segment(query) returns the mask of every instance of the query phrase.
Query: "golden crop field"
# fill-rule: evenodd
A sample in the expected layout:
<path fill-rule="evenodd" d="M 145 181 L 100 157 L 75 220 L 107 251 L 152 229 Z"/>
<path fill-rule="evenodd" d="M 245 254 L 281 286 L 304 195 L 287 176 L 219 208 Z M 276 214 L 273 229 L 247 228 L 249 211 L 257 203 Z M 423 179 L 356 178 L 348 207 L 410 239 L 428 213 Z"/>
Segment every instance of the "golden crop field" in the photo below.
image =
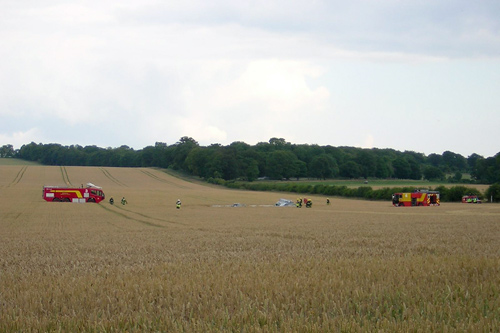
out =
<path fill-rule="evenodd" d="M 500 332 L 500 204 L 471 205 L 446 202 L 439 207 L 393 207 L 390 203 L 331 198 L 331 204 L 327 206 L 325 197 L 312 196 L 314 204 L 310 210 L 272 206 L 281 197 L 295 200 L 296 194 L 237 191 L 183 181 L 159 170 L 143 168 L 71 167 L 20 165 L 0 165 L 0 331 L 167 331 L 204 332 L 233 331 L 256 332 L 357 332 L 373 331 L 436 332 Z M 53 203 L 42 200 L 42 185 L 80 185 L 88 182 L 102 186 L 107 198 L 101 204 Z M 178 198 L 183 201 L 179 211 L 174 205 Z M 123 196 L 129 203 L 123 207 L 119 202 Z M 228 207 L 234 203 L 242 203 L 244 207 Z M 109 197 L 115 198 L 115 205 L 108 204 Z"/>

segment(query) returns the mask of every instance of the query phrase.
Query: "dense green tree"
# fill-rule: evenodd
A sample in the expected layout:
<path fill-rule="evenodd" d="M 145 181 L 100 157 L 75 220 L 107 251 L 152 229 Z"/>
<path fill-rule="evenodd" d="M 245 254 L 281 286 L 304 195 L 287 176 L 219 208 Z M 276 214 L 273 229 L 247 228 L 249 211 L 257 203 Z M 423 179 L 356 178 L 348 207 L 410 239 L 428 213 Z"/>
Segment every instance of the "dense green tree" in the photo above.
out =
<path fill-rule="evenodd" d="M 462 155 L 454 153 L 450 151 L 445 151 L 442 156 L 444 167 L 446 172 L 465 171 L 467 166 L 467 161 Z"/>
<path fill-rule="evenodd" d="M 314 157 L 311 162 L 309 166 L 309 173 L 312 177 L 319 178 L 323 179 L 330 178 L 337 176 L 339 172 L 338 166 L 334 158 L 327 154 L 322 154 Z"/>
<path fill-rule="evenodd" d="M 396 158 L 392 163 L 394 170 L 394 174 L 396 178 L 403 179 L 410 179 L 411 177 L 411 172 L 412 172 L 410 164 L 407 159 L 401 156 L 401 157 Z"/>
<path fill-rule="evenodd" d="M 257 161 L 253 160 L 254 159 L 247 158 L 245 161 L 244 166 L 245 164 L 244 174 L 243 174 L 246 179 L 247 180 L 251 182 L 257 179 L 259 175 L 259 170 Z"/>
<path fill-rule="evenodd" d="M 392 176 L 392 164 L 384 157 L 378 157 L 376 161 L 375 177 L 379 178 L 384 179 L 388 178 Z"/>
<path fill-rule="evenodd" d="M 471 193 L 471 188 L 463 186 L 453 186 L 448 189 L 447 194 L 447 201 L 455 202 L 459 202 L 462 200 L 462 196 L 467 195 L 474 194 L 476 193 Z"/>
<path fill-rule="evenodd" d="M 217 156 L 218 160 L 218 164 L 220 165 L 222 173 L 222 178 L 226 180 L 235 179 L 240 176 L 239 172 L 239 164 L 237 158 L 236 150 L 232 147 L 222 147 L 218 152 Z"/>
<path fill-rule="evenodd" d="M 412 159 L 418 163 L 418 164 L 422 164 L 425 162 L 426 158 L 424 154 L 412 151 L 404 151 L 403 155 L 409 159 L 409 160 Z"/>
<path fill-rule="evenodd" d="M 156 151 L 154 146 L 149 146 L 144 148 L 139 152 L 140 154 L 140 159 L 141 163 L 140 163 L 142 167 L 153 166 L 157 166 L 155 162 L 155 155 Z"/>
<path fill-rule="evenodd" d="M 211 177 L 213 175 L 209 175 L 207 166 L 210 159 L 210 150 L 206 148 L 200 147 L 194 147 L 189 153 L 185 160 L 185 164 L 188 170 L 194 175 L 205 178 Z"/>
<path fill-rule="evenodd" d="M 335 147 L 304 144 L 298 145 L 292 144 L 281 138 L 272 138 L 267 142 L 262 142 L 252 146 L 242 142 L 234 142 L 227 146 L 216 144 L 202 148 L 192 137 L 182 137 L 179 141 L 170 146 L 165 143 L 158 142 L 141 150 L 136 151 L 128 146 L 101 148 L 94 146 L 82 147 L 78 145 L 64 146 L 57 144 L 37 144 L 33 142 L 12 153 L 12 145 L 4 145 L 0 150 L 0 156 L 6 157 L 14 154 L 15 157 L 50 165 L 76 165 L 130 167 L 158 167 L 180 169 L 205 178 L 244 179 L 253 180 L 260 176 L 269 176 L 276 179 L 296 177 L 315 177 L 324 178 L 335 177 L 356 178 L 363 177 L 421 179 L 422 175 L 427 179 L 441 178 L 443 172 L 454 172 L 454 176 L 447 178 L 451 182 L 461 182 L 462 172 L 470 172 L 472 181 L 490 184 L 500 182 L 500 153 L 493 157 L 485 158 L 474 153 L 466 159 L 460 155 L 447 151 L 442 154 L 431 154 L 427 157 L 423 154 L 410 151 L 400 152 L 390 149 L 364 149 L 352 147 Z"/>
<path fill-rule="evenodd" d="M 14 150 L 13 145 L 9 144 L 5 145 L 3 145 L 0 149 L 0 158 L 5 158 L 12 157 L 15 155 L 15 151 Z"/>
<path fill-rule="evenodd" d="M 230 144 L 229 146 L 235 153 L 236 163 L 237 171 L 236 169 L 237 178 L 242 178 L 247 180 L 252 181 L 258 178 L 259 174 L 259 154 L 249 145 L 241 141 L 237 141 Z"/>
<path fill-rule="evenodd" d="M 339 173 L 341 177 L 353 179 L 358 178 L 361 176 L 361 170 L 359 166 L 359 165 L 355 162 L 351 160 L 339 166 Z"/>
<path fill-rule="evenodd" d="M 485 194 L 488 201 L 496 202 L 500 202 L 500 182 L 493 184 L 486 190 Z"/>
<path fill-rule="evenodd" d="M 92 152 L 87 155 L 87 159 L 86 160 L 87 166 L 105 166 L 109 165 L 114 166 L 122 166 L 121 164 L 126 161 L 122 160 L 122 159 L 121 155 L 117 154 L 111 156 L 114 160 L 116 164 L 111 164 L 111 160 L 109 160 L 107 155 L 107 151 L 103 149 L 99 149 Z"/>
<path fill-rule="evenodd" d="M 443 180 L 445 177 L 444 173 L 442 172 L 440 168 L 439 168 L 435 166 L 429 165 L 425 167 L 424 168 L 423 175 L 425 179 L 430 181 Z"/>
<path fill-rule="evenodd" d="M 463 176 L 461 172 L 460 171 L 456 171 L 454 175 L 452 176 L 454 177 L 450 177 L 450 181 L 453 183 L 459 183 L 462 179 Z"/>
<path fill-rule="evenodd" d="M 67 150 L 66 154 L 65 155 L 65 160 L 60 163 L 61 164 L 72 166 L 77 166 L 86 165 L 86 160 L 87 156 L 86 155 L 83 151 L 83 147 L 82 147 L 78 145 L 71 145 Z"/>
<path fill-rule="evenodd" d="M 135 167 L 140 166 L 140 156 L 130 147 L 126 145 L 122 145 L 114 151 L 112 155 L 114 158 L 114 166 L 125 167 Z M 107 151 L 101 150 L 98 155 L 102 157 L 103 161 L 105 160 L 106 152 Z M 103 165 L 98 162 L 94 162 L 96 163 L 91 165 Z"/>
<path fill-rule="evenodd" d="M 475 153 L 474 153 L 469 156 L 468 155 L 467 162 L 468 170 L 466 171 L 470 172 L 474 169 L 477 161 L 483 159 L 484 159 L 484 157 Z"/>
<path fill-rule="evenodd" d="M 437 153 L 433 153 L 427 156 L 427 162 L 431 165 L 435 167 L 441 167 L 443 163 L 443 160 L 442 155 L 436 154 Z"/>
<path fill-rule="evenodd" d="M 415 180 L 420 180 L 422 177 L 422 172 L 420 168 L 420 165 L 413 155 L 408 155 L 406 156 L 405 156 L 409 164 L 410 168 L 410 174 L 409 178 Z"/>
<path fill-rule="evenodd" d="M 329 146 L 322 147 L 322 148 L 324 152 L 325 153 L 333 157 L 337 163 L 339 165 L 340 165 L 346 162 L 346 155 L 341 148 L 335 147 L 328 145 Z"/>
<path fill-rule="evenodd" d="M 44 147 L 44 153 L 41 157 L 40 163 L 44 164 L 49 165 L 57 165 L 61 158 L 63 153 L 62 152 L 63 147 L 59 144 L 49 144 Z"/>
<path fill-rule="evenodd" d="M 367 149 L 361 149 L 363 150 L 359 150 L 355 159 L 355 162 L 359 165 L 362 177 L 366 178 L 370 177 L 375 176 L 376 168 L 376 157 L 374 153 Z"/>
<path fill-rule="evenodd" d="M 500 152 L 495 157 L 491 157 L 484 159 L 478 159 L 472 172 L 471 171 L 471 176 L 475 178 L 480 183 L 492 184 L 496 182 L 500 182 Z"/>
<path fill-rule="evenodd" d="M 21 147 L 18 155 L 19 158 L 31 161 L 35 161 L 40 162 L 42 154 L 43 154 L 43 149 L 44 149 L 42 144 L 38 145 L 36 143 L 32 142 L 30 144 L 24 145 Z"/>
<path fill-rule="evenodd" d="M 292 150 L 299 160 L 303 161 L 306 165 L 310 164 L 310 163 L 314 157 L 320 155 L 324 153 L 324 149 L 317 145 L 313 145 L 303 144 L 301 145 L 297 145 L 293 146 Z"/>
<path fill-rule="evenodd" d="M 199 146 L 197 141 L 190 137 L 184 136 L 175 144 L 175 150 L 173 164 L 173 168 L 188 171 L 186 164 L 185 166 L 185 161 L 190 151 L 195 148 Z"/>
<path fill-rule="evenodd" d="M 266 168 L 267 174 L 271 179 L 289 179 L 297 175 L 300 171 L 298 160 L 295 154 L 290 151 L 278 150 L 270 153 L 267 158 Z"/>
<path fill-rule="evenodd" d="M 296 172 L 293 176 L 297 178 L 297 181 L 300 177 L 304 177 L 308 176 L 308 171 L 307 164 L 303 161 L 297 159 L 294 163 L 297 171 Z"/>
<path fill-rule="evenodd" d="M 269 140 L 269 144 L 272 148 L 272 150 L 290 150 L 291 148 L 291 143 L 287 142 L 284 138 L 276 138 L 274 137 Z"/>
<path fill-rule="evenodd" d="M 167 153 L 168 148 L 167 144 L 163 142 L 156 142 L 154 147 L 155 149 L 154 151 L 153 166 L 165 168 L 168 167 L 167 156 L 166 151 Z"/>
<path fill-rule="evenodd" d="M 258 142 L 255 146 L 255 150 L 260 153 L 264 153 L 264 154 L 268 153 L 272 150 L 272 146 L 267 142 Z"/>

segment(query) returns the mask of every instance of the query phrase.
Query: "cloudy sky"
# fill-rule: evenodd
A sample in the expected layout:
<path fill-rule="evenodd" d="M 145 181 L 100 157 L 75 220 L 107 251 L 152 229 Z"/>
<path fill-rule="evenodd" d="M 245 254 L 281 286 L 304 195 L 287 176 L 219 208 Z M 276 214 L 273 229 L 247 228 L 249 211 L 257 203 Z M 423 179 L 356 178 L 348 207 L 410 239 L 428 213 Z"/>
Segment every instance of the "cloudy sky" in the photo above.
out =
<path fill-rule="evenodd" d="M 183 136 L 191 136 L 202 145 L 217 143 L 226 145 L 239 140 L 252 145 L 276 137 L 299 144 L 388 148 L 440 154 L 447 150 L 467 156 L 475 152 L 488 158 L 500 152 L 500 1 L 424 0 L 354 0 L 350 1 L 292 0 L 241 1 L 223 0 L 204 1 L 104 0 L 69 1 L 61 0 L 0 0 L 0 145 L 12 143 L 16 149 L 29 142 L 89 145 L 104 147 L 129 146 L 138 150 L 159 141 L 174 144 Z"/>

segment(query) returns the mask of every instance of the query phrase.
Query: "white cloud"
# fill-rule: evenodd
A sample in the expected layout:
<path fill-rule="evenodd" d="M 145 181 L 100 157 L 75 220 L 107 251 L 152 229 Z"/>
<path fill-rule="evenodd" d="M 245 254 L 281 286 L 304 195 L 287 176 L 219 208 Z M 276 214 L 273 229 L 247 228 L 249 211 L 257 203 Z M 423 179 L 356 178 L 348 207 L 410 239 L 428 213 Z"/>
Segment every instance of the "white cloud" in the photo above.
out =
<path fill-rule="evenodd" d="M 58 3 L 51 6 L 36 10 L 37 11 L 32 10 L 28 12 L 30 19 L 40 19 L 40 21 L 53 24 L 62 24 L 72 26 L 83 24 L 96 23 L 107 23 L 113 21 L 113 17 L 110 12 L 103 10 L 103 6 L 91 6 L 73 3 Z"/>
<path fill-rule="evenodd" d="M 497 97 L 500 43 L 498 5 L 493 3 L 446 2 L 342 1 L 265 1 L 251 4 L 224 0 L 206 1 L 172 1 L 144 0 L 67 2 L 22 0 L 3 2 L 0 18 L 0 115 L 0 140 L 15 140 L 14 132 L 27 140 L 97 144 L 104 146 L 128 145 L 139 148 L 161 141 L 171 143 L 185 135 L 192 136 L 203 144 L 243 141 L 254 143 L 278 136 L 290 141 L 327 144 L 372 146 L 376 143 L 390 147 L 397 143 L 414 150 L 411 139 L 394 141 L 394 136 L 424 127 L 443 132 L 441 142 L 456 142 L 458 118 L 475 113 L 474 119 L 468 118 L 475 135 L 485 142 L 484 133 L 492 133 L 491 124 L 497 122 L 498 114 L 492 114 L 500 105 Z M 440 117 L 440 123 L 421 117 L 418 109 Z M 93 136 L 70 135 L 82 128 L 92 129 Z M 49 131 L 54 123 L 67 130 Z M 459 62 L 457 58 L 473 59 L 466 64 Z M 39 128 L 38 132 L 26 129 Z"/>
<path fill-rule="evenodd" d="M 12 144 L 15 149 L 19 149 L 22 145 L 31 143 L 32 142 L 38 143 L 42 142 L 44 138 L 40 131 L 36 128 L 33 128 L 23 132 L 20 131 L 11 133 L 0 133 L 0 141 L 1 145 L 8 144 Z"/>
<path fill-rule="evenodd" d="M 291 135 L 298 130 L 297 120 L 320 114 L 325 110 L 329 99 L 328 88 L 321 86 L 313 88 L 308 81 L 318 78 L 322 73 L 322 69 L 306 62 L 271 59 L 245 62 L 235 62 L 231 65 L 215 63 L 215 68 L 203 71 L 203 79 L 200 84 L 190 83 L 185 90 L 186 104 L 182 114 L 177 115 L 179 123 L 176 127 L 185 129 L 201 142 L 209 143 L 213 142 L 226 143 L 233 141 L 257 142 L 275 136 L 280 132 L 284 135 Z M 211 67 L 211 62 L 206 62 L 203 67 Z M 204 82 L 209 82 L 208 87 Z M 194 82 L 198 82 L 195 77 Z"/>
<path fill-rule="evenodd" d="M 285 113 L 293 110 L 300 109 L 306 104 L 328 98 L 328 93 L 324 87 L 312 90 L 306 82 L 307 78 L 317 78 L 321 73 L 321 69 L 315 66 L 302 62 L 272 59 L 268 60 L 259 60 L 249 62 L 240 76 L 224 85 L 217 87 L 215 95 L 212 96 L 212 103 L 215 108 L 228 108 L 247 103 L 251 103 L 257 101 L 262 102 L 268 105 L 269 111 L 278 113 L 278 117 Z"/>

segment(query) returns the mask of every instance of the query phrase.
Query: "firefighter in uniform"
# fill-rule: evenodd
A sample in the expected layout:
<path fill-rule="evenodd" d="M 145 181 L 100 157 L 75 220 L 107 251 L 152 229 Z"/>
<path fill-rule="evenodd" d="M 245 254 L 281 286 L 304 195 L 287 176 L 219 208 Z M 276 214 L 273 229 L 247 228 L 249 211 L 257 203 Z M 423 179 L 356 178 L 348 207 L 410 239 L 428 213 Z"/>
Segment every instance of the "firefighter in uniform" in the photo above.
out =
<path fill-rule="evenodd" d="M 312 200 L 310 199 L 308 199 L 306 203 L 306 208 L 311 208 L 312 206 Z"/>
<path fill-rule="evenodd" d="M 176 203 L 176 209 L 180 209 L 181 207 L 181 201 L 179 198 Z"/>
<path fill-rule="evenodd" d="M 302 204 L 302 200 L 301 198 L 297 198 L 296 202 L 296 206 L 297 208 L 301 208 Z"/>

